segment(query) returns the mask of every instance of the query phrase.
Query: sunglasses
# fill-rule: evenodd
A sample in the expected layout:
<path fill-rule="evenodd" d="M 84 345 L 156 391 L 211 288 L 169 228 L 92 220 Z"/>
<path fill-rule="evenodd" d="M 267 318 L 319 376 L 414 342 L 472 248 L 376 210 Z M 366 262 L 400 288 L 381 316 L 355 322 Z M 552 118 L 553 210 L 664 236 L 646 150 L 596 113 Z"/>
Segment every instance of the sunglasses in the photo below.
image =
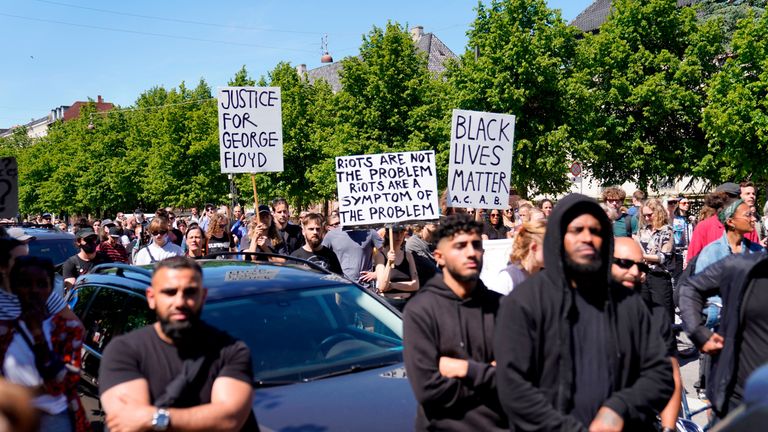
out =
<path fill-rule="evenodd" d="M 168 233 L 168 230 L 155 230 L 157 231 L 152 231 L 151 233 L 153 236 L 158 235 L 164 235 Z"/>
<path fill-rule="evenodd" d="M 497 213 L 492 213 L 488 216 L 493 217 L 498 217 L 501 216 Z"/>
<path fill-rule="evenodd" d="M 637 262 L 629 259 L 619 258 L 614 258 L 614 264 L 618 265 L 621 268 L 625 269 L 629 269 L 636 265 L 641 272 L 646 273 L 650 270 L 649 266 L 642 262 Z"/>
<path fill-rule="evenodd" d="M 643 217 L 652 217 L 653 215 L 653 213 L 645 213 L 644 212 Z"/>

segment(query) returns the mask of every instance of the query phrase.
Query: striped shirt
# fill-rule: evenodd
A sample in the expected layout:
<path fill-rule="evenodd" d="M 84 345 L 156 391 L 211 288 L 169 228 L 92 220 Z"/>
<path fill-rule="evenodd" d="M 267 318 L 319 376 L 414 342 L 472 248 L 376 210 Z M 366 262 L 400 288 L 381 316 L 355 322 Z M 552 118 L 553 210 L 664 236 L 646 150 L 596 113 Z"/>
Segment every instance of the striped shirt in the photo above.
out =
<path fill-rule="evenodd" d="M 15 320 L 19 318 L 21 314 L 21 305 L 17 296 L 2 289 L 0 289 L 0 320 Z M 55 315 L 66 307 L 66 303 L 63 297 L 56 292 L 52 292 L 48 298 L 46 303 L 48 314 L 48 316 Z"/>

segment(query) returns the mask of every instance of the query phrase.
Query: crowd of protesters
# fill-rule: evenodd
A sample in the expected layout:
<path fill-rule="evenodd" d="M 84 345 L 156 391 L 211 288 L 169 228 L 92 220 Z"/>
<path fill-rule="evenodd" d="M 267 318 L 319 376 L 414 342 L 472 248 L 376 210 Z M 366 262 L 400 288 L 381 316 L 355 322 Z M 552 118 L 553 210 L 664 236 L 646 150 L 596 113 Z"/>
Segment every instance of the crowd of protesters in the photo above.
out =
<path fill-rule="evenodd" d="M 512 195 L 505 209 L 465 209 L 443 206 L 441 221 L 384 226 L 381 230 L 339 227 L 339 215 L 304 212 L 293 218 L 288 202 L 280 198 L 252 209 L 206 204 L 201 215 L 194 207 L 187 215 L 166 207 L 147 217 L 140 211 L 95 221 L 80 220 L 70 227 L 45 212 L 33 221 L 73 232 L 78 250 L 61 268 L 64 290 L 56 286 L 55 269 L 50 259 L 28 256 L 29 235 L 11 228 L 0 237 L 0 392 L 15 392 L 15 399 L 31 401 L 37 412 L 18 411 L 16 430 L 84 431 L 90 428 L 77 393 L 84 327 L 64 302 L 63 293 L 96 265 L 109 262 L 156 266 L 150 303 L 159 301 L 180 274 L 200 288 L 200 269 L 193 260 L 209 257 L 285 262 L 290 255 L 311 266 L 322 267 L 374 291 L 404 313 L 404 359 L 418 407 L 416 425 L 417 430 L 588 430 L 592 431 L 675 430 L 683 398 L 674 325 L 678 313 L 693 343 L 701 350 L 700 396 L 712 402 L 712 423 L 717 423 L 744 405 L 746 383 L 750 374 L 768 361 L 768 318 L 762 297 L 768 287 L 768 236 L 755 206 L 755 185 L 726 183 L 705 197 L 698 215 L 690 214 L 690 200 L 683 195 L 649 199 L 641 190 L 632 194 L 629 207 L 625 191 L 615 187 L 604 189 L 600 202 L 575 193 L 555 202 L 547 198 L 534 203 Z M 129 380 L 105 383 L 108 423 L 116 430 L 130 430 L 132 419 L 120 392 L 144 391 Z M 504 269 L 481 280 L 484 256 L 483 241 L 511 241 Z M 245 428 L 255 427 L 248 391 L 240 384 L 230 383 L 241 394 L 236 407 L 219 406 L 232 416 L 215 419 Z M 156 302 L 160 338 L 174 345 L 190 342 L 184 331 L 167 324 Z M 138 336 L 115 345 L 104 361 L 139 354 L 134 345 L 148 340 Z M 242 366 L 250 360 L 241 342 L 227 339 L 217 350 L 240 350 L 231 360 Z M 194 430 L 193 415 L 179 411 L 154 411 L 153 422 L 174 416 Z M 239 382 L 249 380 L 244 371 Z"/>

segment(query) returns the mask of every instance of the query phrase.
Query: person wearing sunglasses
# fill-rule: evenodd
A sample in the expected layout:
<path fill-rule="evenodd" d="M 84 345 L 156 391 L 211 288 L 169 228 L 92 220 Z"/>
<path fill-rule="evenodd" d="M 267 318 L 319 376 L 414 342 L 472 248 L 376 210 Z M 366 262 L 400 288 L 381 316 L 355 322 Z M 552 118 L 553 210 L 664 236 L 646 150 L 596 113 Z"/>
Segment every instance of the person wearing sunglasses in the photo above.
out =
<path fill-rule="evenodd" d="M 677 356 L 677 346 L 676 338 L 672 330 L 671 323 L 665 315 L 663 306 L 654 303 L 650 296 L 641 294 L 646 305 L 651 313 L 652 324 L 656 326 L 664 341 L 666 349 L 666 354 L 672 364 L 675 389 L 667 405 L 659 415 L 661 423 L 662 432 L 674 432 L 680 409 L 682 397 L 682 389 L 681 378 Z M 628 237 L 615 238 L 613 258 L 611 269 L 612 279 L 624 287 L 635 292 L 642 292 L 641 287 L 650 268 L 643 260 L 643 252 L 637 242 Z M 641 211 L 645 206 L 640 206 Z"/>
<path fill-rule="evenodd" d="M 145 265 L 154 263 L 170 257 L 184 255 L 182 248 L 169 240 L 168 235 L 170 228 L 170 223 L 166 217 L 162 216 L 155 216 L 150 223 L 148 230 L 151 236 L 150 243 L 146 246 L 138 251 L 134 260 L 134 265 Z"/>
<path fill-rule="evenodd" d="M 489 213 L 489 220 L 484 222 L 483 240 L 505 239 L 508 238 L 508 234 L 510 233 L 510 229 L 504 225 L 503 218 L 503 214 L 501 209 L 491 209 Z"/>
<path fill-rule="evenodd" d="M 665 309 L 671 323 L 674 319 L 674 312 L 673 289 L 671 273 L 674 268 L 674 242 L 672 228 L 669 223 L 669 216 L 662 202 L 657 199 L 648 199 L 640 209 L 640 227 L 635 237 L 643 250 L 643 259 L 649 266 L 643 290 L 647 290 L 656 304 L 662 305 Z"/>

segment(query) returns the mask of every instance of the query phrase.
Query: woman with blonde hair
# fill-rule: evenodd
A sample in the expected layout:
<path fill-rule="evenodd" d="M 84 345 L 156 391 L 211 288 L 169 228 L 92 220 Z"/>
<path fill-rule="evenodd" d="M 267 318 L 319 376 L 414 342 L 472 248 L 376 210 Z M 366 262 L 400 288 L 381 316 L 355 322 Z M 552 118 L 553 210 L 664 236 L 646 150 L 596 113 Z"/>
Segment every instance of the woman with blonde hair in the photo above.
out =
<path fill-rule="evenodd" d="M 505 295 L 509 294 L 514 288 L 529 277 L 542 269 L 544 265 L 543 248 L 543 244 L 546 227 L 546 220 L 535 220 L 537 221 L 527 222 L 522 224 L 514 240 L 512 250 L 510 256 L 510 264 L 504 269 L 500 271 L 494 284 L 488 288 Z"/>
<path fill-rule="evenodd" d="M 654 303 L 664 307 L 670 320 L 674 323 L 674 308 L 671 272 L 674 268 L 674 243 L 673 230 L 669 223 L 669 215 L 664 205 L 657 199 L 648 199 L 640 209 L 640 219 L 638 232 L 635 236 L 635 240 L 639 243 L 643 251 L 643 259 L 649 266 L 649 270 L 646 276 L 646 281 L 641 289 L 641 293 L 647 301 L 649 299 Z"/>

